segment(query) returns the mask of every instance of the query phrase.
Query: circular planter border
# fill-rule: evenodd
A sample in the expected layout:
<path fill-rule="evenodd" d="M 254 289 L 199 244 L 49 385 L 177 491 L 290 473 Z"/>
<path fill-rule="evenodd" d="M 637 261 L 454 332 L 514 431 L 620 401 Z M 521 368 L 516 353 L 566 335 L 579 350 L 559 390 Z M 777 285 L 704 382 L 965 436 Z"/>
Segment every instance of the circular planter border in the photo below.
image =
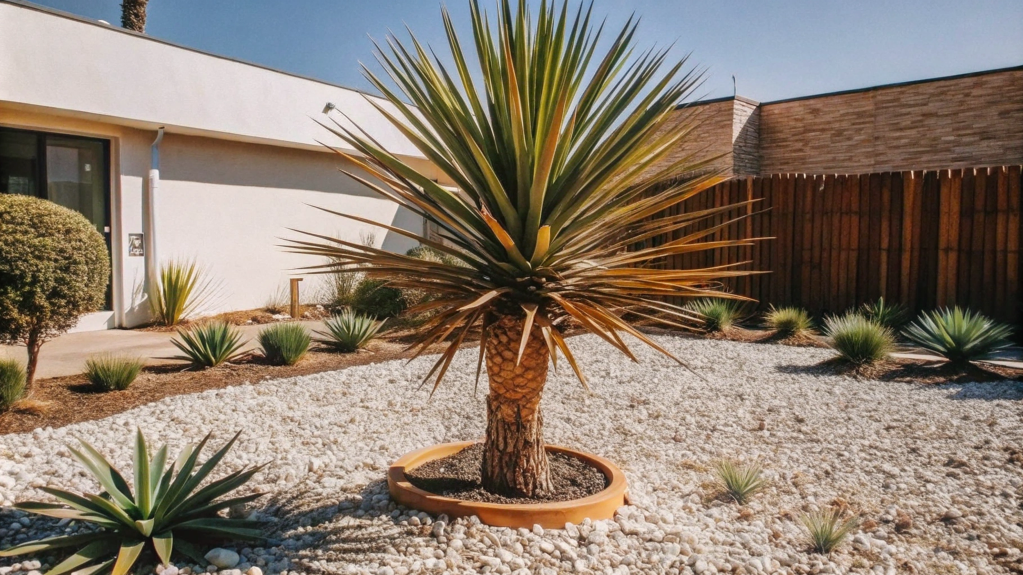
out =
<path fill-rule="evenodd" d="M 586 518 L 597 520 L 613 518 L 615 511 L 626 503 L 626 479 L 624 473 L 610 461 L 601 457 L 559 446 L 547 445 L 546 449 L 550 452 L 566 454 L 575 457 L 600 470 L 609 480 L 608 487 L 596 494 L 580 499 L 556 502 L 529 504 L 510 504 L 488 503 L 456 499 L 435 494 L 416 487 L 408 481 L 404 472 L 430 461 L 451 455 L 478 442 L 469 441 L 433 445 L 404 455 L 391 465 L 387 475 L 388 487 L 392 498 L 399 504 L 434 515 L 445 514 L 452 518 L 475 515 L 485 524 L 493 526 L 531 529 L 536 523 L 544 528 L 563 528 L 566 523 L 579 523 Z"/>

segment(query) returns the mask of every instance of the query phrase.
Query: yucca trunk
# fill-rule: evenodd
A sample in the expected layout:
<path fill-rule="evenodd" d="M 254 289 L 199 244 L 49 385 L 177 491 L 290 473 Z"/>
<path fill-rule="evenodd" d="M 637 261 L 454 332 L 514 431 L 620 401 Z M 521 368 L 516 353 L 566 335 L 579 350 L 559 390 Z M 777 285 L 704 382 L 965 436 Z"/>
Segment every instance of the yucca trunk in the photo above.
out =
<path fill-rule="evenodd" d="M 506 496 L 535 498 L 553 491 L 543 436 L 543 421 L 540 404 L 548 370 L 549 352 L 539 328 L 534 325 L 520 362 L 516 363 L 523 326 L 522 318 L 505 314 L 490 325 L 486 348 L 486 361 L 489 380 L 489 393 L 487 399 L 487 426 L 482 466 L 482 484 L 488 491 Z"/>

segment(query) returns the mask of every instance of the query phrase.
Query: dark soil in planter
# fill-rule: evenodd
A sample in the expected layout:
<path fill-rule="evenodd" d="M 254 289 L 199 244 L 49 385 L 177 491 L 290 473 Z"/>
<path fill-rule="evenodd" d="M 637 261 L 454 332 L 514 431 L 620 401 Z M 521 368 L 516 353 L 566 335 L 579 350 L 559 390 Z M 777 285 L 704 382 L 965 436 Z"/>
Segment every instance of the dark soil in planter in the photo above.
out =
<path fill-rule="evenodd" d="M 488 492 L 481 485 L 482 444 L 475 444 L 455 454 L 428 462 L 411 470 L 406 470 L 405 474 L 411 484 L 428 492 L 458 499 L 481 502 L 506 504 L 541 503 L 575 500 L 599 493 L 607 487 L 609 481 L 600 470 L 572 456 L 549 452 L 548 456 L 555 493 L 548 497 L 535 499 L 505 497 Z"/>

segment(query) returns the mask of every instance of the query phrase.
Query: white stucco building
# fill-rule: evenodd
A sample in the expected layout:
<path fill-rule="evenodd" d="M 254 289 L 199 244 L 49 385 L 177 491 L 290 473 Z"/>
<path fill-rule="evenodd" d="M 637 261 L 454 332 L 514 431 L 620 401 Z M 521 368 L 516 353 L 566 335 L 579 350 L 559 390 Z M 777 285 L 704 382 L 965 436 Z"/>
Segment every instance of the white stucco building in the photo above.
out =
<path fill-rule="evenodd" d="M 330 102 L 397 154 L 429 171 L 433 168 L 365 99 L 372 97 L 350 89 L 186 48 L 99 22 L 13 0 L 0 0 L 0 192 L 39 195 L 83 212 L 107 237 L 114 269 L 107 310 L 84 318 L 77 330 L 135 326 L 149 319 L 143 292 L 148 256 L 198 260 L 222 287 L 211 312 L 256 308 L 313 259 L 283 252 L 278 246 L 281 237 L 297 237 L 288 227 L 357 240 L 368 227 L 309 207 L 321 206 L 421 232 L 424 222 L 338 173 L 342 160 L 315 140 L 341 144 L 313 118 L 325 120 L 324 107 Z M 376 229 L 376 242 L 387 249 L 404 250 L 414 245 L 407 239 Z M 150 171 L 158 161 L 159 175 L 149 222 Z M 128 242 L 137 242 L 142 233 L 147 256 L 133 255 Z M 320 281 L 317 277 L 307 276 L 302 285 L 307 294 Z M 165 130 L 156 155 L 152 148 L 161 127 Z"/>

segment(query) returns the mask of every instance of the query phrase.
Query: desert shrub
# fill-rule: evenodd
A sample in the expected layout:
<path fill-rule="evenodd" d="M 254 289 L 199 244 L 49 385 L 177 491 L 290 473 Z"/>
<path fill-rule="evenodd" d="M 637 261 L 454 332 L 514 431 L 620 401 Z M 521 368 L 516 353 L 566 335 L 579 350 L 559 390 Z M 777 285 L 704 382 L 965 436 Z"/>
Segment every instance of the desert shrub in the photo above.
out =
<path fill-rule="evenodd" d="M 52 487 L 39 487 L 42 491 L 55 498 L 59 503 L 25 502 L 14 506 L 20 510 L 47 516 L 68 517 L 96 528 L 34 541 L 26 541 L 0 552 L 0 558 L 28 554 L 52 555 L 69 547 L 82 547 L 79 551 L 50 569 L 49 573 L 129 573 L 144 549 L 153 549 L 161 564 L 171 564 L 174 557 L 192 563 L 209 563 L 203 558 L 204 546 L 216 540 L 262 541 L 259 522 L 221 516 L 221 511 L 256 500 L 262 493 L 223 499 L 226 495 L 244 485 L 265 466 L 243 468 L 215 481 L 205 481 L 237 439 L 238 434 L 197 469 L 200 452 L 210 438 L 209 434 L 195 447 L 189 446 L 168 465 L 168 449 L 166 445 L 151 453 L 142 434 L 139 430 L 135 442 L 133 487 L 95 448 L 81 440 L 81 449 L 68 448 L 72 454 L 104 489 L 102 494 L 84 496 Z"/>
<path fill-rule="evenodd" d="M 894 347 L 894 337 L 891 330 L 872 321 L 858 314 L 851 313 L 841 316 L 833 316 L 825 319 L 824 334 L 829 338 L 831 347 L 840 353 L 842 358 L 854 364 L 869 364 L 885 358 L 889 355 Z"/>
<path fill-rule="evenodd" d="M 760 491 L 766 486 L 766 482 L 762 477 L 762 467 L 758 464 L 743 465 L 726 460 L 716 463 L 715 469 L 720 485 L 730 497 L 740 505 L 744 505 L 752 495 Z"/>
<path fill-rule="evenodd" d="M 385 280 L 373 279 L 365 279 L 359 283 L 354 292 L 352 302 L 350 306 L 355 312 L 380 319 L 395 317 L 405 310 L 407 306 L 401 290 L 387 286 Z"/>
<path fill-rule="evenodd" d="M 377 321 L 371 317 L 358 314 L 351 310 L 346 310 L 325 321 L 326 332 L 319 331 L 315 332 L 322 337 L 318 342 L 332 349 L 345 353 L 351 353 L 361 348 L 376 336 L 384 322 Z"/>
<path fill-rule="evenodd" d="M 459 267 L 470 267 L 464 261 L 451 255 L 444 253 L 425 245 L 419 245 L 407 251 L 406 255 L 426 261 L 436 262 Z"/>
<path fill-rule="evenodd" d="M 23 396 L 26 384 L 26 374 L 24 369 L 18 361 L 11 359 L 0 359 L 0 414 L 6 411 Z"/>
<path fill-rule="evenodd" d="M 876 302 L 870 303 L 864 303 L 861 307 L 861 314 L 868 319 L 876 323 L 892 330 L 897 330 L 907 322 L 909 315 L 909 311 L 905 306 L 899 303 L 892 303 L 886 302 L 882 296 Z"/>
<path fill-rule="evenodd" d="M 104 238 L 87 219 L 79 213 L 42 199 L 14 194 L 0 194 L 0 344 L 25 344 L 28 352 L 26 371 L 26 394 L 31 392 L 40 348 L 44 342 L 72 328 L 82 315 L 98 310 L 103 306 L 110 275 L 109 258 Z"/>
<path fill-rule="evenodd" d="M 772 306 L 765 315 L 765 323 L 779 335 L 785 337 L 809 333 L 812 329 L 813 324 L 809 315 L 805 310 L 794 307 L 788 307 L 776 308 Z"/>
<path fill-rule="evenodd" d="M 281 314 L 290 309 L 290 288 L 286 286 L 279 286 L 274 292 L 269 295 L 263 306 L 263 310 L 272 314 Z"/>
<path fill-rule="evenodd" d="M 1011 329 L 1007 326 L 993 321 L 981 314 L 962 309 L 957 306 L 951 309 L 945 309 L 922 313 L 918 319 L 907 327 L 903 333 L 906 338 L 926 349 L 942 356 L 954 363 L 964 363 L 975 360 L 989 358 L 996 352 L 1010 346 Z"/>
<path fill-rule="evenodd" d="M 703 317 L 704 327 L 707 331 L 714 332 L 726 331 L 742 318 L 741 312 L 742 304 L 737 300 L 722 298 L 702 298 L 689 303 L 686 307 L 691 311 L 699 314 Z"/>
<path fill-rule="evenodd" d="M 244 345 L 240 331 L 223 321 L 216 321 L 198 325 L 188 330 L 177 331 L 180 339 L 172 339 L 171 343 L 185 354 L 174 358 L 188 360 L 193 367 L 202 368 L 214 367 L 237 358 L 243 354 L 239 351 Z"/>
<path fill-rule="evenodd" d="M 819 511 L 802 515 L 801 521 L 808 534 L 812 549 L 818 553 L 828 554 L 842 543 L 858 526 L 858 522 L 855 518 L 843 519 L 840 511 L 836 509 L 828 511 Z"/>
<path fill-rule="evenodd" d="M 257 339 L 265 359 L 275 365 L 294 365 L 306 355 L 311 341 L 309 331 L 299 323 L 278 323 L 264 329 L 259 333 Z"/>
<path fill-rule="evenodd" d="M 139 358 L 106 354 L 88 358 L 86 362 L 85 376 L 94 386 L 105 391 L 126 390 L 137 377 L 145 363 Z"/>
<path fill-rule="evenodd" d="M 194 313 L 214 297 L 216 288 L 205 269 L 199 266 L 195 261 L 171 261 L 161 267 L 159 283 L 152 291 L 149 298 L 151 312 L 158 323 L 169 326 L 176 325 Z"/>

